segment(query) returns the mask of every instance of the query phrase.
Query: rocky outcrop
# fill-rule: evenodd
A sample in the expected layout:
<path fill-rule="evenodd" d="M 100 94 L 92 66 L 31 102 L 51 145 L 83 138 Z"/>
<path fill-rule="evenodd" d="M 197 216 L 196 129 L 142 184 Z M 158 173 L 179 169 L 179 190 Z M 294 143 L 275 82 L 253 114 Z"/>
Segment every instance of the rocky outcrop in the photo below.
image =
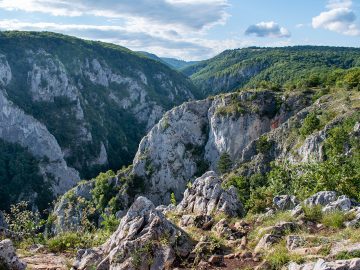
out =
<path fill-rule="evenodd" d="M 15 252 L 15 249 L 11 241 L 12 240 L 7 239 L 0 242 L 0 269 L 22 270 L 26 270 L 26 264 L 19 260 L 19 259 Z"/>
<path fill-rule="evenodd" d="M 214 98 L 193 102 L 186 103 L 168 112 L 141 142 L 133 163 L 133 174 L 143 178 L 148 185 L 144 194 L 157 204 L 168 204 L 170 200 L 170 195 L 173 191 L 177 200 L 181 200 L 184 191 L 189 180 L 193 179 L 208 169 L 217 170 L 217 164 L 220 156 L 224 153 L 228 153 L 233 161 L 237 160 L 243 156 L 248 145 L 257 140 L 260 136 L 281 124 L 307 104 L 307 97 L 300 95 L 293 95 L 283 100 L 281 96 L 270 91 L 263 91 L 255 92 L 249 91 L 218 96 Z M 256 146 L 251 155 L 257 154 Z M 291 106 L 292 110 L 287 109 Z"/>
<path fill-rule="evenodd" d="M 86 250 L 80 250 L 76 261 L 72 269 L 79 269 L 77 270 L 90 269 L 172 269 L 177 257 L 186 257 L 190 252 L 192 247 L 191 243 L 184 232 L 177 228 L 164 217 L 162 213 L 156 210 L 152 202 L 143 197 L 139 197 L 132 205 L 126 215 L 121 221 L 117 230 L 104 245 L 94 249 Z"/>
<path fill-rule="evenodd" d="M 221 186 L 222 182 L 218 175 L 214 172 L 210 171 L 195 180 L 191 187 L 190 187 L 185 191 L 183 200 L 179 204 L 177 207 L 177 211 L 187 213 L 191 213 L 201 215 L 215 215 L 223 213 L 231 217 L 242 216 L 244 213 L 244 209 L 242 204 L 238 198 L 237 192 L 235 188 L 231 186 L 227 191 Z"/>
<path fill-rule="evenodd" d="M 273 199 L 273 204 L 276 209 L 276 210 L 280 210 L 282 211 L 287 210 L 291 210 L 295 208 L 299 203 L 299 202 L 295 196 L 291 195 L 278 195 L 280 196 L 275 196 Z"/>

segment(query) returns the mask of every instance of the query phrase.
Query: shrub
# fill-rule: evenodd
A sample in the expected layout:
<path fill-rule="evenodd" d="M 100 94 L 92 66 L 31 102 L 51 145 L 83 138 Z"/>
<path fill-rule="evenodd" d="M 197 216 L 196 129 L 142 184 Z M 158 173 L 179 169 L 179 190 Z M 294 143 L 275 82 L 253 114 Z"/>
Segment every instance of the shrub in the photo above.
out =
<path fill-rule="evenodd" d="M 170 196 L 170 203 L 176 206 L 177 203 L 176 198 L 174 192 L 172 192 Z"/>
<path fill-rule="evenodd" d="M 249 188 L 250 188 L 248 179 L 243 176 L 239 176 L 231 175 L 227 180 L 223 182 L 222 186 L 226 189 L 230 188 L 232 186 L 236 188 L 239 196 L 240 201 L 244 202 L 248 200 L 250 191 Z"/>
<path fill-rule="evenodd" d="M 102 216 L 103 220 L 101 223 L 101 225 L 105 231 L 110 232 L 114 232 L 117 228 L 120 222 L 116 217 L 114 214 L 108 215 L 103 214 Z"/>
<path fill-rule="evenodd" d="M 106 241 L 110 235 L 106 232 L 102 231 L 97 231 L 96 233 L 70 232 L 66 232 L 58 235 L 53 238 L 47 240 L 46 244 L 50 251 L 55 253 L 62 252 L 71 251 L 69 252 L 74 252 L 79 249 L 84 249 L 89 248 L 100 245 Z"/>
<path fill-rule="evenodd" d="M 294 254 L 290 254 L 286 247 L 285 248 L 285 243 L 281 242 L 279 244 L 275 245 L 271 252 L 267 255 L 266 260 L 269 264 L 271 270 L 279 270 L 283 269 L 284 266 L 291 261 L 299 263 L 303 262 L 303 258 L 299 255 Z"/>
<path fill-rule="evenodd" d="M 259 139 L 256 143 L 256 149 L 258 153 L 266 154 L 271 148 L 272 144 L 268 139 L 267 137 L 263 135 Z"/>
<path fill-rule="evenodd" d="M 304 205 L 302 207 L 304 212 L 305 218 L 306 220 L 314 222 L 318 222 L 322 220 L 323 215 L 322 211 L 322 207 L 319 205 L 317 205 L 312 207 Z"/>
<path fill-rule="evenodd" d="M 114 185 L 109 183 L 111 178 L 116 176 L 114 172 L 110 170 L 111 171 L 109 171 L 105 173 L 100 173 L 95 179 L 95 186 L 93 190 L 91 191 L 95 205 L 98 210 L 102 211 L 107 207 L 110 200 L 115 196 L 116 196 L 118 190 L 114 187 Z M 113 209 L 114 213 L 115 212 L 120 209 Z"/>
<path fill-rule="evenodd" d="M 225 153 L 222 153 L 220 157 L 217 165 L 218 169 L 221 174 L 225 174 L 225 173 L 229 172 L 232 166 L 232 161 L 230 155 L 228 153 L 224 152 Z"/>
<path fill-rule="evenodd" d="M 340 211 L 336 211 L 326 214 L 324 214 L 321 220 L 321 223 L 328 227 L 335 228 L 342 228 L 346 219 L 346 217 L 344 213 Z"/>
<path fill-rule="evenodd" d="M 302 127 L 300 129 L 300 134 L 304 136 L 310 135 L 311 134 L 316 130 L 319 128 L 320 122 L 320 121 L 317 116 L 316 113 L 312 112 L 307 115 L 307 116 L 304 120 Z"/>
<path fill-rule="evenodd" d="M 35 212 L 29 210 L 28 202 L 23 201 L 10 206 L 10 212 L 5 214 L 5 219 L 9 226 L 9 229 L 14 232 L 22 234 L 26 238 L 31 238 L 35 237 L 36 233 L 43 224 L 45 224 L 45 221 L 41 220 L 39 212 L 35 211 Z"/>

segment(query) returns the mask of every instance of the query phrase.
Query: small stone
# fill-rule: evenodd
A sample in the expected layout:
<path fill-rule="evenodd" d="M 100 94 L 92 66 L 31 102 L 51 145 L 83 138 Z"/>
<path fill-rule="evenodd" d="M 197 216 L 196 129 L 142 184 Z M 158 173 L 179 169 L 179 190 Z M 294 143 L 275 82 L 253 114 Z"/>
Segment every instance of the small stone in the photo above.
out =
<path fill-rule="evenodd" d="M 212 255 L 209 259 L 208 261 L 211 265 L 220 266 L 224 264 L 224 257 L 221 255 Z"/>
<path fill-rule="evenodd" d="M 235 254 L 231 253 L 232 254 L 228 254 L 224 256 L 224 259 L 233 259 L 237 256 Z"/>

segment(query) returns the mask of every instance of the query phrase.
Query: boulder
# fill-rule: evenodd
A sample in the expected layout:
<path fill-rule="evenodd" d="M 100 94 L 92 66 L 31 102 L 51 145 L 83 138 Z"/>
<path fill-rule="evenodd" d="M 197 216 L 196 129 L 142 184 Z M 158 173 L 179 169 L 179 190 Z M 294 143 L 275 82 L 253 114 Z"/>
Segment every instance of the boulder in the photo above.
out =
<path fill-rule="evenodd" d="M 297 229 L 299 228 L 299 224 L 294 222 L 280 222 L 276 224 L 276 225 L 263 228 L 259 230 L 259 234 L 266 234 L 264 233 L 272 234 L 283 235 L 287 232 L 293 232 Z"/>
<path fill-rule="evenodd" d="M 11 240 L 7 239 L 0 242 L 0 269 L 21 270 L 25 270 L 26 268 L 26 264 L 21 261 L 20 260 L 16 254 L 15 249 Z"/>
<path fill-rule="evenodd" d="M 226 219 L 221 219 L 217 224 L 216 223 L 212 229 L 212 230 L 216 232 L 219 237 L 224 238 L 228 240 L 234 240 L 242 238 L 245 234 L 243 232 L 239 231 L 234 228 L 230 227 Z"/>
<path fill-rule="evenodd" d="M 315 263 L 313 262 L 300 265 L 296 263 L 292 262 L 288 265 L 288 270 L 356 270 L 360 269 L 360 258 L 355 258 L 357 259 L 343 260 L 339 260 L 326 262 L 325 260 L 321 259 L 320 259 Z"/>
<path fill-rule="evenodd" d="M 106 243 L 97 248 L 79 251 L 75 262 L 72 269 L 84 270 L 93 269 L 145 269 L 171 269 L 177 257 L 178 259 L 188 256 L 192 248 L 192 243 L 185 233 L 168 221 L 160 211 L 156 210 L 154 204 L 144 197 L 138 197 L 121 221 L 117 230 Z"/>
<path fill-rule="evenodd" d="M 351 220 L 344 223 L 346 227 L 360 227 L 360 207 L 357 207 L 352 209 L 347 213 L 354 216 L 355 217 Z"/>
<path fill-rule="evenodd" d="M 322 210 L 325 214 L 326 213 L 337 211 L 341 211 L 343 212 L 348 211 L 350 210 L 352 206 L 352 202 L 347 196 L 343 195 L 344 196 L 339 196 L 336 201 L 331 202 L 326 205 Z"/>
<path fill-rule="evenodd" d="M 282 238 L 280 235 L 266 234 L 259 240 L 259 241 L 254 250 L 255 253 L 259 253 L 264 250 L 268 250 L 273 244 L 280 242 Z"/>
<path fill-rule="evenodd" d="M 322 191 L 315 194 L 304 201 L 304 204 L 308 206 L 313 207 L 318 205 L 325 206 L 328 204 L 337 200 L 337 196 L 336 192 L 332 191 Z"/>
<path fill-rule="evenodd" d="M 274 197 L 273 200 L 274 207 L 278 210 L 284 211 L 285 210 L 293 210 L 299 203 L 299 202 L 295 196 L 291 195 L 281 195 Z"/>
<path fill-rule="evenodd" d="M 222 181 L 216 173 L 211 170 L 200 177 L 196 179 L 190 188 L 186 189 L 183 199 L 177 207 L 177 211 L 181 212 L 192 213 L 200 215 L 208 215 L 225 214 L 231 217 L 242 216 L 244 213 L 244 208 L 238 197 L 236 189 L 233 186 L 226 190 L 222 187 Z"/>

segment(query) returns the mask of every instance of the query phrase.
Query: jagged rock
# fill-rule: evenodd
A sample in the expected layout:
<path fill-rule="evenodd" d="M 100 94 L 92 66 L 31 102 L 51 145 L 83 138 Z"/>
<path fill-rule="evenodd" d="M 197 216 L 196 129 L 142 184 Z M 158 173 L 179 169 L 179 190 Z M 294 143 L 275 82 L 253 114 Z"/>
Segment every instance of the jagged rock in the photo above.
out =
<path fill-rule="evenodd" d="M 360 225 L 360 207 L 355 207 L 357 208 L 352 209 L 348 212 L 346 212 L 350 215 L 354 215 L 354 218 L 351 220 L 344 223 L 345 226 L 348 227 L 359 227 Z"/>
<path fill-rule="evenodd" d="M 211 229 L 211 228 L 215 221 L 214 220 L 211 216 L 207 215 L 197 215 L 199 216 L 195 216 L 194 221 L 194 226 L 203 230 L 207 230 Z"/>
<path fill-rule="evenodd" d="M 339 254 L 342 253 L 346 253 L 350 254 L 354 253 L 359 254 L 360 252 L 360 243 L 352 243 L 349 241 L 338 241 L 332 245 L 329 256 L 334 257 Z"/>
<path fill-rule="evenodd" d="M 298 205 L 291 211 L 291 215 L 296 218 L 297 218 L 303 214 L 304 214 L 304 212 L 302 207 L 300 204 Z"/>
<path fill-rule="evenodd" d="M 8 226 L 6 220 L 5 222 L 5 218 L 2 212 L 0 210 L 0 227 L 5 228 L 9 227 Z"/>
<path fill-rule="evenodd" d="M 12 240 L 7 239 L 0 242 L 0 269 L 22 270 L 26 270 L 26 264 L 21 261 L 20 260 L 17 256 L 15 250 L 15 249 L 11 241 Z"/>
<path fill-rule="evenodd" d="M 306 240 L 302 237 L 298 235 L 288 235 L 286 238 L 286 243 L 287 247 L 289 250 L 293 250 L 300 247 L 304 245 L 305 241 Z"/>
<path fill-rule="evenodd" d="M 51 230 L 53 234 L 58 234 L 62 232 L 71 231 L 79 231 L 81 228 L 81 222 L 84 214 L 83 211 L 87 205 L 86 201 L 91 199 L 91 191 L 95 185 L 94 181 L 89 181 L 81 183 L 74 188 L 69 191 L 63 196 L 60 199 L 55 205 L 52 215 L 54 218 Z M 76 202 L 73 201 L 76 200 Z"/>
<path fill-rule="evenodd" d="M 234 240 L 242 238 L 244 236 L 244 232 L 239 231 L 234 228 L 230 227 L 226 219 L 221 219 L 220 221 L 213 226 L 212 230 L 216 232 L 219 237 L 224 238 L 228 240 Z"/>
<path fill-rule="evenodd" d="M 326 213 L 332 212 L 337 210 L 340 211 L 344 211 L 342 212 L 348 211 L 351 209 L 352 203 L 350 199 L 347 196 L 343 195 L 344 196 L 339 196 L 336 201 L 333 201 L 327 204 L 322 210 L 325 214 Z"/>
<path fill-rule="evenodd" d="M 177 211 L 189 213 L 209 215 L 214 215 L 222 213 L 232 217 L 244 215 L 244 209 L 242 204 L 239 200 L 236 190 L 232 186 L 229 190 L 224 190 L 221 185 L 222 182 L 215 172 L 211 171 L 196 179 L 192 186 L 185 191 L 183 199 L 177 207 Z"/>
<path fill-rule="evenodd" d="M 220 255 L 213 255 L 209 258 L 208 262 L 212 265 L 217 266 L 222 266 L 224 263 L 224 256 Z"/>
<path fill-rule="evenodd" d="M 184 227 L 190 226 L 194 225 L 194 220 L 195 216 L 193 215 L 183 215 L 180 220 L 180 225 Z"/>
<path fill-rule="evenodd" d="M 273 198 L 273 203 L 276 209 L 279 210 L 283 211 L 286 210 L 293 210 L 299 203 L 295 196 L 291 195 L 280 195 Z"/>
<path fill-rule="evenodd" d="M 79 269 L 77 270 L 90 269 L 105 269 L 170 269 L 176 258 L 176 256 L 185 257 L 190 253 L 192 247 L 191 242 L 187 237 L 184 232 L 177 228 L 165 218 L 163 214 L 155 209 L 153 203 L 144 197 L 138 197 L 132 205 L 125 216 L 121 221 L 119 227 L 106 243 L 97 248 L 80 251 L 72 269 Z"/>
<path fill-rule="evenodd" d="M 263 234 L 265 233 L 270 234 L 283 235 L 287 232 L 293 232 L 300 227 L 298 223 L 292 222 L 280 222 L 276 224 L 276 225 L 263 228 L 262 227 L 259 231 L 259 234 Z"/>
<path fill-rule="evenodd" d="M 327 262 L 323 259 L 319 259 L 316 263 L 307 263 L 300 265 L 296 263 L 292 262 L 288 265 L 288 270 L 356 270 L 360 269 L 360 260 L 358 257 L 357 259 L 345 260 L 339 260 Z"/>
<path fill-rule="evenodd" d="M 265 234 L 259 241 L 254 250 L 255 253 L 258 253 L 264 250 L 268 250 L 273 244 L 277 243 L 281 240 L 282 236 L 278 235 L 269 234 Z"/>
<path fill-rule="evenodd" d="M 176 206 L 172 204 L 166 206 L 164 205 L 160 205 L 156 207 L 156 211 L 157 210 L 163 213 L 164 215 L 168 213 L 169 212 L 174 211 L 176 210 Z"/>
<path fill-rule="evenodd" d="M 336 201 L 337 197 L 337 196 L 336 192 L 332 191 L 322 191 L 315 194 L 309 198 L 304 201 L 304 204 L 308 206 L 313 207 L 318 205 L 323 206 L 325 206 L 330 203 Z"/>
<path fill-rule="evenodd" d="M 156 204 L 169 204 L 171 192 L 175 194 L 177 201 L 181 200 L 189 180 L 200 173 L 205 169 L 216 170 L 218 161 L 222 153 L 228 152 L 233 161 L 241 158 L 248 145 L 270 130 L 274 121 L 280 125 L 295 113 L 306 106 L 302 96 L 293 95 L 284 101 L 284 105 L 277 111 L 276 106 L 279 95 L 270 91 L 243 91 L 245 92 L 228 94 L 205 100 L 186 103 L 166 113 L 160 121 L 141 142 L 133 164 L 133 174 L 143 178 L 145 182 L 149 184 L 144 194 Z M 225 115 L 221 113 L 226 106 L 233 107 L 234 102 L 238 102 L 245 112 L 241 113 L 233 112 Z M 249 159 L 257 154 L 255 145 L 246 155 Z M 291 106 L 292 110 L 287 110 L 285 104 Z"/>

